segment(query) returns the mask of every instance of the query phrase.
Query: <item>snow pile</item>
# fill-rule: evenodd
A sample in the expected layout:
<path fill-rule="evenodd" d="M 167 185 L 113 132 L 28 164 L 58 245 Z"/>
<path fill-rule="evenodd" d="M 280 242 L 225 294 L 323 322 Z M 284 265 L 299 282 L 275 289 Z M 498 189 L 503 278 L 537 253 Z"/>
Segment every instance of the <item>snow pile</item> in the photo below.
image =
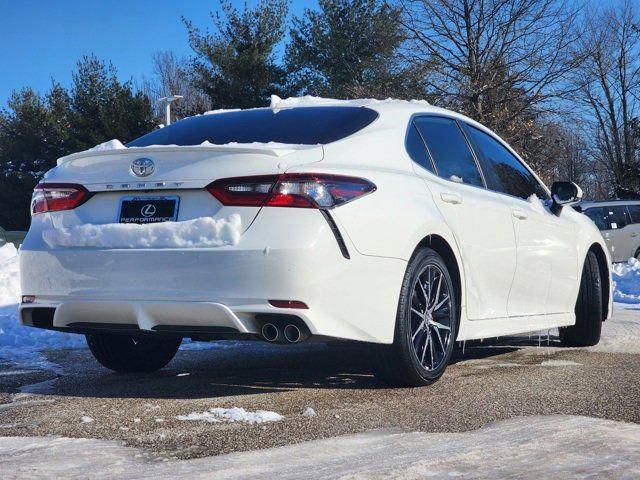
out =
<path fill-rule="evenodd" d="M 543 202 L 535 193 L 530 196 L 529 196 L 527 200 L 532 207 L 534 211 L 538 212 L 539 213 L 548 213 L 548 210 L 547 210 L 544 202 Z"/>
<path fill-rule="evenodd" d="M 291 97 L 283 99 L 276 95 L 271 95 L 269 109 L 278 110 L 287 108 L 306 107 L 329 106 L 343 105 L 348 106 L 364 106 L 380 102 L 379 100 L 371 99 L 364 99 L 346 100 L 318 97 L 307 95 L 300 97 Z"/>
<path fill-rule="evenodd" d="M 18 252 L 11 243 L 0 247 L 0 357 L 13 362 L 21 366 L 51 369 L 55 370 L 56 366 L 47 361 L 39 351 L 45 349 L 86 347 L 84 337 L 28 327 L 21 325 L 18 318 L 17 308 L 20 301 L 20 278 Z"/>
<path fill-rule="evenodd" d="M 20 279 L 19 272 L 18 251 L 12 243 L 8 243 L 0 247 L 0 306 L 19 303 L 20 299 Z"/>
<path fill-rule="evenodd" d="M 183 415 L 176 417 L 180 420 L 187 421 L 205 421 L 210 423 L 227 422 L 243 422 L 252 424 L 278 421 L 283 420 L 283 416 L 275 412 L 260 410 L 253 412 L 246 411 L 244 408 L 234 407 L 230 408 L 212 408 L 202 413 L 194 412 L 187 415 Z"/>
<path fill-rule="evenodd" d="M 410 101 L 388 98 L 384 100 L 372 99 L 353 99 L 349 100 L 328 98 L 318 97 L 307 95 L 300 97 L 291 97 L 283 99 L 276 95 L 271 95 L 269 109 L 278 110 L 287 108 L 306 107 L 331 106 L 353 106 L 358 107 L 367 106 L 384 103 L 390 103 L 394 102 L 398 103 L 403 102 L 416 105 L 431 106 L 426 100 L 410 100 Z"/>
<path fill-rule="evenodd" d="M 311 407 L 307 407 L 303 412 L 303 414 L 302 415 L 306 417 L 315 417 L 317 414 L 315 410 Z"/>
<path fill-rule="evenodd" d="M 640 303 L 640 261 L 634 258 L 630 258 L 626 263 L 622 263 L 614 264 L 612 268 L 612 276 L 614 291 L 614 302 L 630 304 Z"/>
<path fill-rule="evenodd" d="M 235 245 L 239 242 L 241 235 L 241 217 L 237 214 L 233 214 L 225 219 L 216 219 L 209 217 L 203 217 L 181 222 L 165 222 L 141 225 L 137 224 L 85 224 L 64 228 L 47 230 L 43 232 L 43 238 L 51 247 L 85 247 L 108 248 L 178 248 L 201 247 L 218 247 L 226 245 Z"/>
<path fill-rule="evenodd" d="M 110 140 L 97 145 L 85 151 L 92 152 L 104 151 L 115 150 L 125 149 L 127 148 L 120 140 L 116 139 Z"/>

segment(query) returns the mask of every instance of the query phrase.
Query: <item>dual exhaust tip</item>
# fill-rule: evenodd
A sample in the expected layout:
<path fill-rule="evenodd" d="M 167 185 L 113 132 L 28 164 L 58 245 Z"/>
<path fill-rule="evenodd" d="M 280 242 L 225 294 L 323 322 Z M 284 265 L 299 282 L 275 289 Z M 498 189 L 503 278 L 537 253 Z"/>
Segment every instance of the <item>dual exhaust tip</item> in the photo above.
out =
<path fill-rule="evenodd" d="M 289 324 L 285 325 L 284 328 L 272 323 L 266 323 L 262 326 L 261 333 L 263 338 L 268 342 L 291 343 L 297 343 L 307 339 L 309 337 L 309 333 L 303 330 L 295 324 Z"/>

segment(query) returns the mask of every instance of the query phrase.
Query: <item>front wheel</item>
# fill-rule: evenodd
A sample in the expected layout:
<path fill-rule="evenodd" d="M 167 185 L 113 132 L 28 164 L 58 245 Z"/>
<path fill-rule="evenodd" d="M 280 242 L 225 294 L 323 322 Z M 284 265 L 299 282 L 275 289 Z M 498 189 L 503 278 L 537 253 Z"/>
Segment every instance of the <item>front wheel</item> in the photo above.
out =
<path fill-rule="evenodd" d="M 575 309 L 576 323 L 572 326 L 559 328 L 559 336 L 562 346 L 571 347 L 583 347 L 596 345 L 600 340 L 603 315 L 603 310 L 602 306 L 603 296 L 600 270 L 596 255 L 589 251 L 585 260 L 578 297 Z"/>
<path fill-rule="evenodd" d="M 156 338 L 144 336 L 133 336 L 114 334 L 90 334 L 85 336 L 89 348 L 96 360 L 105 367 L 118 372 L 150 372 L 158 370 L 168 364 L 175 355 L 181 343 L 182 338 Z"/>
<path fill-rule="evenodd" d="M 393 345 L 380 347 L 375 358 L 376 375 L 388 384 L 403 386 L 422 386 L 431 384 L 441 377 L 449 362 L 455 341 L 457 324 L 456 299 L 452 281 L 447 267 L 441 256 L 431 248 L 424 248 L 415 254 L 409 263 L 402 286 L 397 313 L 394 340 Z"/>

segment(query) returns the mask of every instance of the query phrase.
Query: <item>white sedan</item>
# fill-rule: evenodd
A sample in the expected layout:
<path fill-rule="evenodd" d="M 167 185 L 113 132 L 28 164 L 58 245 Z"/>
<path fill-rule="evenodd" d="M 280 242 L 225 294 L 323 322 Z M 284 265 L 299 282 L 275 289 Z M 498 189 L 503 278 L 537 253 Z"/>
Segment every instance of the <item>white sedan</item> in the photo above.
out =
<path fill-rule="evenodd" d="M 601 234 L 588 218 L 565 206 L 579 201 L 582 191 L 570 182 L 556 182 L 550 191 L 507 144 L 485 127 L 461 115 L 420 102 L 363 100 L 339 101 L 303 98 L 274 101 L 270 108 L 220 112 L 188 118 L 123 145 L 116 142 L 62 158 L 37 187 L 32 198 L 32 224 L 21 250 L 22 288 L 21 320 L 25 325 L 84 334 L 97 361 L 116 371 L 152 371 L 167 365 L 183 340 L 258 339 L 283 343 L 334 339 L 369 342 L 377 375 L 396 385 L 426 385 L 440 378 L 448 364 L 455 342 L 559 327 L 563 345 L 584 346 L 599 342 L 601 324 L 611 313 L 609 257 Z"/>

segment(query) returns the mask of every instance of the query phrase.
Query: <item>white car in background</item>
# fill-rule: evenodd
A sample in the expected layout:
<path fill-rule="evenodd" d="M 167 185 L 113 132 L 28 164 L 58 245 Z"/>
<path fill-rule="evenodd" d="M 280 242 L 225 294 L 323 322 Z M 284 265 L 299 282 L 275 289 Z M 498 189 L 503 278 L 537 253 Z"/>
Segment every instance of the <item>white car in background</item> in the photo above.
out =
<path fill-rule="evenodd" d="M 613 200 L 611 201 L 602 201 L 582 202 L 574 207 L 589 217 L 601 231 L 609 250 L 610 255 L 613 262 L 624 262 L 631 258 L 640 259 L 640 200 Z"/>
<path fill-rule="evenodd" d="M 571 208 L 561 208 L 580 200 L 580 189 L 567 181 L 554 184 L 551 192 L 508 145 L 485 127 L 461 115 L 420 102 L 390 101 L 334 101 L 309 98 L 274 101 L 272 107 L 191 117 L 132 141 L 126 148 L 81 152 L 61 159 L 35 190 L 32 203 L 33 220 L 21 252 L 23 302 L 20 308 L 22 323 L 31 326 L 85 334 L 92 352 L 103 365 L 118 371 L 151 371 L 167 365 L 185 336 L 194 340 L 253 338 L 283 343 L 335 339 L 369 342 L 377 374 L 394 385 L 427 385 L 442 376 L 455 342 L 558 327 L 563 345 L 593 345 L 599 341 L 601 324 L 611 313 L 609 258 L 602 237 L 591 221 Z"/>

